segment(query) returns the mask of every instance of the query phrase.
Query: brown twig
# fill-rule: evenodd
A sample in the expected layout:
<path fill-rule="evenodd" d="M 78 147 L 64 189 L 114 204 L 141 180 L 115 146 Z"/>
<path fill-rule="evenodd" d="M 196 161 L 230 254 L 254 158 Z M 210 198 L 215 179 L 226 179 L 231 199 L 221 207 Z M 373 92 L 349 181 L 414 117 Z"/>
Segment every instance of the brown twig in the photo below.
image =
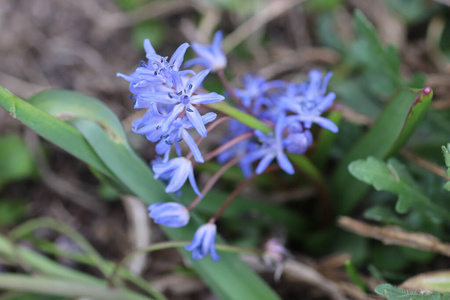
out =
<path fill-rule="evenodd" d="M 448 181 L 450 181 L 450 176 L 446 176 L 446 170 L 443 168 L 416 155 L 410 151 L 406 149 L 401 149 L 401 154 L 403 155 L 414 163 L 422 167 L 439 176 Z"/>
<path fill-rule="evenodd" d="M 443 243 L 433 235 L 417 232 L 409 232 L 395 226 L 382 227 L 378 226 L 369 225 L 363 222 L 347 217 L 341 217 L 338 221 L 339 226 L 345 229 L 363 236 L 370 237 L 381 241 L 385 244 L 389 244 L 405 246 L 417 249 L 439 253 L 450 257 L 450 244 Z"/>

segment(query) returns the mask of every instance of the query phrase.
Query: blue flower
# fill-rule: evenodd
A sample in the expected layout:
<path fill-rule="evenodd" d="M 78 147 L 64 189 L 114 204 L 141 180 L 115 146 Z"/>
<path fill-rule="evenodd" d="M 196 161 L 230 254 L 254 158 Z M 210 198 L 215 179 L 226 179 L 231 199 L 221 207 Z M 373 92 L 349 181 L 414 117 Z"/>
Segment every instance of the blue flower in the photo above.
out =
<path fill-rule="evenodd" d="M 326 94 L 326 89 L 328 82 L 332 75 L 331 73 L 326 74 L 322 81 L 322 73 L 316 70 L 311 70 L 309 74 L 310 79 L 308 83 L 300 86 L 299 92 L 296 96 L 289 95 L 281 101 L 286 109 L 296 114 L 296 120 L 303 122 L 305 128 L 310 129 L 313 123 L 314 123 L 333 132 L 338 132 L 338 127 L 333 122 L 326 118 L 319 116 L 332 105 L 336 95 L 333 93 Z"/>
<path fill-rule="evenodd" d="M 181 113 L 185 111 L 187 117 L 192 123 L 194 127 L 202 137 L 206 137 L 207 133 L 201 116 L 197 109 L 194 105 L 199 104 L 206 104 L 218 102 L 226 99 L 222 96 L 214 92 L 203 94 L 198 93 L 194 94 L 201 84 L 205 77 L 209 74 L 210 70 L 203 70 L 185 82 L 179 74 L 174 74 L 174 88 L 173 92 L 165 93 L 167 92 L 149 94 L 148 97 L 153 101 L 157 103 L 168 104 L 174 105 L 173 108 L 164 121 L 161 126 L 162 132 L 167 132 L 172 123 Z"/>
<path fill-rule="evenodd" d="M 286 173 L 290 174 L 294 174 L 294 169 L 283 150 L 284 150 L 283 139 L 284 131 L 286 123 L 285 122 L 286 118 L 284 115 L 280 115 L 275 126 L 275 133 L 265 134 L 258 130 L 255 131 L 255 135 L 257 136 L 259 140 L 262 144 L 260 148 L 252 151 L 243 158 L 242 161 L 247 164 L 250 164 L 255 161 L 261 159 L 256 169 L 255 174 L 261 174 L 267 168 L 272 161 L 276 158 L 279 165 Z"/>
<path fill-rule="evenodd" d="M 165 190 L 166 193 L 173 193 L 179 191 L 186 181 L 188 177 L 191 185 L 193 189 L 198 196 L 202 197 L 202 195 L 198 189 L 194 175 L 193 171 L 192 162 L 184 157 L 178 157 L 170 160 L 166 162 L 160 163 L 155 163 L 152 167 L 155 174 L 154 178 L 157 179 L 160 177 L 166 180 L 169 180 L 169 183 Z"/>
<path fill-rule="evenodd" d="M 245 107 L 249 107 L 253 105 L 253 102 L 257 102 L 257 105 L 260 106 L 268 101 L 267 96 L 268 98 L 267 92 L 275 88 L 283 87 L 285 84 L 282 80 L 271 81 L 267 82 L 265 78 L 250 74 L 246 74 L 242 79 L 244 89 L 235 89 L 236 95 L 241 99 L 242 103 Z"/>
<path fill-rule="evenodd" d="M 188 129 L 194 128 L 193 124 L 188 118 L 184 117 L 183 119 L 177 118 L 170 126 L 166 135 L 162 135 L 160 136 L 162 140 L 157 144 L 156 148 L 156 152 L 161 155 L 164 154 L 166 159 L 168 158 L 172 145 L 175 145 L 178 155 L 181 156 L 180 152 L 181 150 L 178 144 L 184 140 L 192 152 L 195 160 L 200 163 L 203 163 L 204 161 L 203 157 L 199 149 L 194 140 L 188 131 Z M 202 116 L 203 125 L 214 121 L 217 116 L 214 112 L 209 112 Z"/>
<path fill-rule="evenodd" d="M 175 202 L 161 202 L 152 204 L 148 207 L 149 213 L 150 218 L 154 219 L 155 223 L 170 227 L 181 227 L 186 225 L 189 221 L 190 216 L 188 211 L 185 206 Z"/>
<path fill-rule="evenodd" d="M 221 48 L 223 37 L 222 31 L 217 31 L 214 36 L 213 41 L 211 45 L 201 45 L 197 43 L 193 42 L 192 44 L 192 48 L 199 57 L 192 59 L 185 63 L 185 67 L 189 67 L 197 64 L 214 71 L 220 70 L 225 68 L 227 64 L 227 59 Z"/>
<path fill-rule="evenodd" d="M 192 252 L 192 256 L 194 260 L 202 259 L 209 253 L 211 257 L 214 261 L 218 261 L 220 257 L 217 253 L 215 247 L 216 225 L 214 224 L 208 223 L 198 228 L 190 245 L 186 245 L 185 249 Z"/>
<path fill-rule="evenodd" d="M 117 77 L 121 77 L 130 82 L 130 91 L 138 95 L 142 93 L 154 92 L 157 87 L 155 86 L 164 84 L 170 89 L 173 85 L 173 74 L 178 72 L 183 61 L 185 53 L 190 44 L 186 43 L 179 46 L 172 56 L 170 60 L 166 57 L 158 55 L 151 44 L 150 40 L 146 39 L 144 42 L 144 48 L 146 52 L 146 57 L 149 62 L 141 61 L 140 65 L 133 74 L 127 75 L 121 73 L 117 73 Z M 187 70 L 185 71 L 180 71 L 184 74 L 193 73 L 192 71 Z"/>

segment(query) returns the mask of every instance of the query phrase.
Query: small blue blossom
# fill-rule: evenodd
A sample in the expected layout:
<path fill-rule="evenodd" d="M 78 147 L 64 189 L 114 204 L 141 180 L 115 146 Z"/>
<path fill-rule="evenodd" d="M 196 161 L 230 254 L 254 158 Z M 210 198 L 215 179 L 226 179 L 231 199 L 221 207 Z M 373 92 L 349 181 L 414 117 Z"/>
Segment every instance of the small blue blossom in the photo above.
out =
<path fill-rule="evenodd" d="M 173 105 L 173 109 L 168 114 L 161 126 L 162 132 L 167 132 L 172 123 L 181 113 L 185 111 L 187 117 L 192 123 L 194 127 L 202 137 L 206 137 L 207 133 L 200 114 L 194 105 L 199 104 L 206 104 L 218 102 L 226 99 L 222 96 L 214 92 L 204 94 L 198 93 L 194 94 L 210 71 L 208 70 L 203 70 L 185 82 L 182 79 L 178 74 L 174 74 L 174 91 L 166 93 L 154 93 L 147 96 L 156 103 L 169 104 Z"/>
<path fill-rule="evenodd" d="M 165 84 L 170 89 L 173 85 L 173 74 L 178 73 L 186 51 L 190 44 L 186 43 L 179 46 L 168 62 L 168 57 L 163 57 L 157 54 L 156 53 L 149 39 L 144 40 L 144 46 L 148 62 L 142 61 L 140 65 L 135 72 L 129 75 L 125 75 L 121 73 L 117 73 L 117 77 L 121 77 L 130 82 L 130 91 L 136 94 L 147 92 L 153 92 L 158 88 L 157 85 Z M 193 73 L 192 71 L 188 70 L 183 72 L 183 74 Z"/>
<path fill-rule="evenodd" d="M 168 134 L 160 136 L 162 140 L 157 144 L 156 148 L 156 152 L 161 155 L 165 154 L 165 158 L 168 158 L 172 145 L 175 145 L 178 155 L 181 156 L 179 152 L 181 150 L 177 143 L 185 141 L 189 148 L 191 150 L 195 160 L 200 163 L 203 163 L 204 161 L 203 157 L 199 149 L 194 140 L 188 131 L 188 129 L 194 128 L 192 123 L 186 116 L 182 119 L 178 118 L 172 123 L 170 128 L 168 130 Z M 217 116 L 217 114 L 211 112 L 206 114 L 201 117 L 203 124 L 209 123 L 215 120 Z"/>
<path fill-rule="evenodd" d="M 174 202 L 160 202 L 152 204 L 148 207 L 149 213 L 149 217 L 153 219 L 155 223 L 174 228 L 179 227 L 185 226 L 189 221 L 190 216 L 188 211 L 186 207 L 178 203 Z"/>
<path fill-rule="evenodd" d="M 214 261 L 218 261 L 220 257 L 217 253 L 215 247 L 216 225 L 214 224 L 208 223 L 198 228 L 190 245 L 186 245 L 185 249 L 192 252 L 192 256 L 194 260 L 202 259 L 209 253 L 211 257 Z"/>
<path fill-rule="evenodd" d="M 326 94 L 326 89 L 328 82 L 332 75 L 331 73 L 326 74 L 322 81 L 322 75 L 320 71 L 314 70 L 309 72 L 310 81 L 305 85 L 300 86 L 300 93 L 294 96 L 293 95 L 289 95 L 281 101 L 286 109 L 296 114 L 297 120 L 303 122 L 305 128 L 310 129 L 313 123 L 314 123 L 333 132 L 338 132 L 338 127 L 331 121 L 321 116 L 320 115 L 332 105 L 335 99 L 336 95 L 333 93 Z"/>
<path fill-rule="evenodd" d="M 280 115 L 275 126 L 275 132 L 270 134 L 265 134 L 258 130 L 255 131 L 255 135 L 257 136 L 259 140 L 262 144 L 260 148 L 252 151 L 243 158 L 242 161 L 247 164 L 250 164 L 255 161 L 261 159 L 255 171 L 256 174 L 261 174 L 269 165 L 276 157 L 278 165 L 287 173 L 292 174 L 295 172 L 293 167 L 289 160 L 284 152 L 283 138 L 285 126 L 285 121 L 286 119 L 284 115 Z"/>
<path fill-rule="evenodd" d="M 169 180 L 169 183 L 165 190 L 166 193 L 173 193 L 179 191 L 184 184 L 188 178 L 193 189 L 198 196 L 203 197 L 198 189 L 194 175 L 193 171 L 192 162 L 184 157 L 178 157 L 170 160 L 166 162 L 153 164 L 152 167 L 155 174 L 154 178 L 157 179 L 160 177 L 166 180 Z"/>
<path fill-rule="evenodd" d="M 192 48 L 199 57 L 192 59 L 185 63 L 185 67 L 189 67 L 195 65 L 200 65 L 213 71 L 217 71 L 225 68 L 227 64 L 227 59 L 221 48 L 223 37 L 222 31 L 217 31 L 214 36 L 213 41 L 211 45 L 203 45 L 193 42 L 192 44 Z"/>
<path fill-rule="evenodd" d="M 241 99 L 242 103 L 245 107 L 249 107 L 253 105 L 253 102 L 257 102 L 267 103 L 268 99 L 266 98 L 268 97 L 267 92 L 275 88 L 283 87 L 285 84 L 282 80 L 271 81 L 267 82 L 265 78 L 251 74 L 246 74 L 242 79 L 244 89 L 235 89 L 236 96 Z M 261 104 L 258 104 L 259 107 Z"/>

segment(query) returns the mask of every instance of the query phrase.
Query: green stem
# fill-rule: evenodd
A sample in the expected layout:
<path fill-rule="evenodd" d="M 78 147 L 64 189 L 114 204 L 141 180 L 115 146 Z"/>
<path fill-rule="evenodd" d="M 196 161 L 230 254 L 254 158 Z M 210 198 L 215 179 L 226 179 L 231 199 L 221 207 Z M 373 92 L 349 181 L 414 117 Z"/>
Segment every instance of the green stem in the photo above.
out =
<path fill-rule="evenodd" d="M 158 243 L 131 253 L 126 256 L 118 263 L 116 265 L 108 279 L 109 286 L 114 286 L 114 281 L 119 269 L 130 259 L 137 255 L 171 248 L 180 248 L 185 246 L 191 243 L 191 241 L 172 241 L 170 242 L 164 242 Z M 222 251 L 233 253 L 243 253 L 260 254 L 261 252 L 260 250 L 252 248 L 243 248 L 232 246 L 220 244 L 216 244 L 215 246 L 217 250 Z"/>
<path fill-rule="evenodd" d="M 142 296 L 136 293 L 121 288 L 114 290 L 109 289 L 107 286 L 95 286 L 88 284 L 55 278 L 50 278 L 42 276 L 33 276 L 13 274 L 0 274 L 0 289 L 7 290 L 42 294 L 47 295 L 53 295 L 74 298 L 91 298 L 101 300 L 149 300 L 150 298 Z"/>
<path fill-rule="evenodd" d="M 16 241 L 22 237 L 36 230 L 44 228 L 48 228 L 61 233 L 67 236 L 81 248 L 88 256 L 92 260 L 94 264 L 103 274 L 106 278 L 108 274 L 106 269 L 103 267 L 105 263 L 104 259 L 100 255 L 96 250 L 84 237 L 67 225 L 61 222 L 48 218 L 37 218 L 29 221 L 13 229 L 10 233 L 11 238 Z"/>
<path fill-rule="evenodd" d="M 58 248 L 52 243 L 45 240 L 38 242 L 39 251 L 40 250 L 45 252 L 56 256 L 61 257 L 67 258 L 76 262 L 90 266 L 96 267 L 95 263 L 92 260 L 88 255 L 81 253 L 73 251 L 65 251 Z M 133 274 L 126 268 L 121 268 L 118 272 L 119 276 L 145 291 L 157 300 L 169 300 L 162 293 L 156 290 L 145 280 L 140 277 Z M 105 261 L 103 266 L 108 273 L 109 274 L 115 269 L 115 264 L 109 261 Z"/>

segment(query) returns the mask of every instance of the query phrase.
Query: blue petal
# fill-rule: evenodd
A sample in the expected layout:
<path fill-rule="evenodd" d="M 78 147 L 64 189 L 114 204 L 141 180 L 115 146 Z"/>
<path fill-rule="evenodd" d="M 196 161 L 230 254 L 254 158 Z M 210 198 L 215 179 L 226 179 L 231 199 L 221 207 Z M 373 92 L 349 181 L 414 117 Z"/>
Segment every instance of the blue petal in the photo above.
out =
<path fill-rule="evenodd" d="M 172 56 L 169 62 L 169 63 L 174 65 L 174 70 L 177 71 L 178 71 L 181 65 L 184 58 L 185 53 L 190 44 L 187 43 L 183 43 L 183 44 L 179 46 Z"/>
<path fill-rule="evenodd" d="M 183 138 L 186 143 L 192 152 L 193 155 L 196 161 L 200 163 L 203 163 L 204 161 L 203 157 L 199 149 L 194 140 L 188 132 L 188 131 L 182 128 L 180 130 Z"/>
<path fill-rule="evenodd" d="M 200 192 L 197 186 L 194 174 L 192 168 L 189 173 L 189 180 L 192 187 L 194 191 L 199 197 L 203 197 L 203 196 Z"/>
<path fill-rule="evenodd" d="M 165 121 L 163 122 L 161 126 L 161 130 L 164 132 L 166 132 L 171 124 L 185 108 L 185 105 L 181 104 L 177 104 L 179 105 L 175 105 L 173 109 L 167 117 Z"/>
<path fill-rule="evenodd" d="M 201 246 L 205 233 L 206 235 L 207 227 L 204 226 L 206 225 L 201 225 L 203 226 L 199 227 L 195 233 L 192 241 L 191 244 L 185 246 L 184 248 L 189 251 L 191 251 Z"/>
<path fill-rule="evenodd" d="M 220 50 L 223 39 L 223 32 L 220 30 L 216 32 L 213 38 L 212 46 Z"/>
<path fill-rule="evenodd" d="M 270 153 L 265 156 L 264 156 L 258 165 L 255 171 L 256 174 L 260 174 L 264 172 L 264 171 L 269 165 L 273 160 L 275 157 L 276 156 L 272 153 Z"/>
<path fill-rule="evenodd" d="M 294 174 L 295 172 L 294 168 L 290 162 L 284 152 L 279 152 L 277 156 L 277 161 L 279 165 L 286 173 L 290 174 Z"/>
<path fill-rule="evenodd" d="M 195 65 L 200 65 L 207 68 L 211 68 L 211 66 L 208 60 L 203 58 L 195 58 L 186 62 L 184 65 L 185 68 L 188 68 Z"/>
<path fill-rule="evenodd" d="M 190 106 L 188 107 L 190 111 L 186 110 L 186 114 L 188 118 L 192 123 L 195 129 L 196 129 L 200 136 L 205 137 L 207 136 L 207 132 L 201 116 L 197 109 L 193 106 Z"/>
<path fill-rule="evenodd" d="M 181 163 L 175 171 L 171 179 L 170 180 L 169 185 L 165 188 L 166 193 L 172 193 L 177 191 L 180 190 L 186 181 L 188 177 L 192 171 L 192 164 L 184 158 L 179 158 L 187 161 L 182 163 Z"/>
<path fill-rule="evenodd" d="M 153 56 L 157 55 L 156 52 L 153 47 L 149 39 L 145 39 L 144 42 L 144 48 L 147 56 Z"/>
<path fill-rule="evenodd" d="M 337 133 L 339 129 L 337 125 L 328 119 L 323 117 L 319 117 L 321 116 L 314 118 L 313 121 L 322 127 L 334 133 Z"/>
<path fill-rule="evenodd" d="M 193 104 L 206 104 L 215 103 L 221 101 L 225 99 L 225 97 L 221 95 L 214 92 L 210 92 L 212 93 L 204 94 L 198 94 L 191 97 L 191 101 L 189 101 Z"/>
<path fill-rule="evenodd" d="M 200 72 L 194 76 L 189 79 L 186 85 L 187 86 L 189 90 L 187 91 L 189 96 L 193 96 L 192 95 L 202 83 L 205 77 L 209 74 L 210 70 L 208 69 Z"/>

